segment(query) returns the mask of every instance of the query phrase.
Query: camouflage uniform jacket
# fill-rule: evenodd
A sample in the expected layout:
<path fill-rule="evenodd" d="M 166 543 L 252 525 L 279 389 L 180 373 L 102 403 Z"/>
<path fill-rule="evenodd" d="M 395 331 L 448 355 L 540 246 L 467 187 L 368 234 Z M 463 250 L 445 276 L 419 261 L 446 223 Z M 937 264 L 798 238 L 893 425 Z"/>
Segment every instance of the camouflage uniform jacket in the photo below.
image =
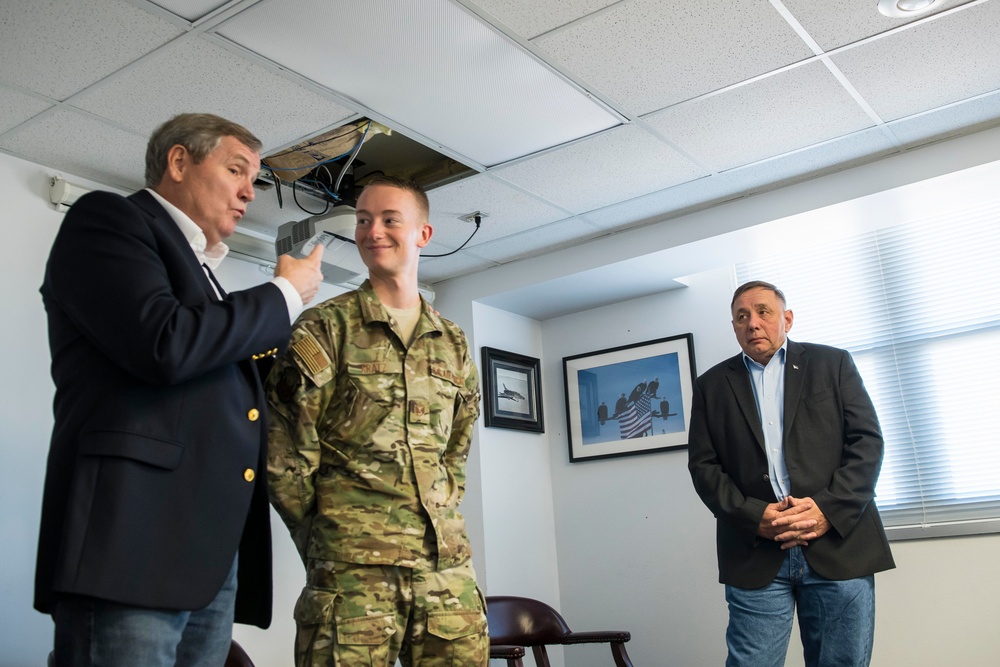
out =
<path fill-rule="evenodd" d="M 334 298 L 304 312 L 295 325 L 289 350 L 277 360 L 266 384 L 270 409 L 268 470 L 271 501 L 290 530 L 301 557 L 365 564 L 413 566 L 435 544 L 439 570 L 468 562 L 471 553 L 459 505 L 464 493 L 466 461 L 479 408 L 478 374 L 469 353 L 467 340 L 459 327 L 433 313 L 425 302 L 408 350 L 402 343 L 392 320 L 367 281 L 358 290 Z"/>

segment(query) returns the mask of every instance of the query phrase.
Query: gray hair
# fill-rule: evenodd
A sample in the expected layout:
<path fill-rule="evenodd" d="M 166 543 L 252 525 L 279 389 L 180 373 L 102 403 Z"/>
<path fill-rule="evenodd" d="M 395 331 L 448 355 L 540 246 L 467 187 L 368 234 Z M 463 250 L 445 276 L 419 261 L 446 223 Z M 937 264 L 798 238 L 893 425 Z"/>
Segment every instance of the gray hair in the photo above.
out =
<path fill-rule="evenodd" d="M 166 170 L 169 151 L 174 145 L 181 145 L 190 153 L 195 163 L 199 163 L 217 148 L 223 137 L 232 136 L 255 152 L 260 153 L 263 145 L 261 141 L 241 125 L 212 114 L 183 113 L 175 116 L 158 127 L 151 136 L 147 145 L 145 171 L 146 187 L 154 187 L 160 183 Z"/>
<path fill-rule="evenodd" d="M 785 296 L 781 290 L 771 283 L 759 280 L 746 282 L 737 288 L 733 295 L 731 302 L 730 309 L 732 309 L 737 299 L 744 293 L 750 290 L 759 288 L 771 291 L 780 301 L 782 305 L 782 310 L 787 309 L 787 304 Z"/>

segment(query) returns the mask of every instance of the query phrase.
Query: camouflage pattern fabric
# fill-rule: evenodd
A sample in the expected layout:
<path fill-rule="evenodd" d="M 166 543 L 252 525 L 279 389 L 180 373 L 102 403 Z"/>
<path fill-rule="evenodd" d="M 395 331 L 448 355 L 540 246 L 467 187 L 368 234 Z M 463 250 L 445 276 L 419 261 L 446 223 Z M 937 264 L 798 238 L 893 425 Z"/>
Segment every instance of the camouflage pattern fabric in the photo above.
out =
<path fill-rule="evenodd" d="M 472 587 L 441 597 L 463 601 L 476 589 L 464 519 L 457 509 L 464 494 L 466 461 L 479 408 L 478 374 L 462 329 L 435 314 L 424 302 L 410 347 L 404 346 L 395 324 L 367 281 L 356 291 L 339 296 L 304 312 L 295 325 L 289 350 L 277 359 L 266 384 L 270 407 L 268 470 L 271 501 L 289 529 L 304 563 L 323 562 L 371 566 L 392 566 L 401 572 L 395 578 L 419 574 L 429 581 L 467 566 Z M 339 635 L 337 646 L 346 646 L 344 625 L 334 625 L 329 591 L 346 589 L 342 577 L 335 586 L 306 587 L 296 617 L 324 618 L 310 638 L 300 640 L 313 650 Z M 451 640 L 477 635 L 455 625 L 442 606 L 427 618 L 434 630 L 395 622 L 393 633 L 403 655 L 424 650 L 416 645 L 417 637 L 455 635 Z M 391 588 L 382 604 L 409 604 L 396 583 L 385 583 Z M 460 609 L 482 611 L 476 594 L 476 607 L 465 601 Z M 345 618 L 363 618 L 367 615 L 337 612 Z M 368 573 L 393 568 L 357 568 Z M 349 660 L 330 664 L 369 665 Z M 449 592 L 437 582 L 433 591 Z M 428 646 L 438 646 L 433 640 L 419 640 Z M 413 664 L 450 664 L 417 661 Z"/>
<path fill-rule="evenodd" d="M 329 561 L 311 561 L 307 564 L 309 585 L 303 590 L 295 609 L 296 630 L 295 667 L 394 667 L 397 656 L 404 667 L 487 667 L 489 657 L 489 645 L 483 599 L 477 587 L 471 563 L 447 570 L 354 564 Z"/>

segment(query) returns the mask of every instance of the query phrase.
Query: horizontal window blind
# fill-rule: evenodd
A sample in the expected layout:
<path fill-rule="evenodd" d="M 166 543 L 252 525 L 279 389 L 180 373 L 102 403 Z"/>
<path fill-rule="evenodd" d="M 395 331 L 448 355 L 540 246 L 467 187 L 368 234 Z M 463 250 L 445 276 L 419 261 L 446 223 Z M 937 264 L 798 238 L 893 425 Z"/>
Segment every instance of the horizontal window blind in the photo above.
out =
<path fill-rule="evenodd" d="M 851 351 L 878 412 L 887 447 L 875 499 L 887 526 L 908 537 L 994 531 L 1000 526 L 1000 203 L 955 211 L 949 215 L 880 229 L 793 255 L 788 254 L 736 264 L 737 281 L 766 280 L 782 288 L 795 315 L 790 339 L 838 346 Z"/>

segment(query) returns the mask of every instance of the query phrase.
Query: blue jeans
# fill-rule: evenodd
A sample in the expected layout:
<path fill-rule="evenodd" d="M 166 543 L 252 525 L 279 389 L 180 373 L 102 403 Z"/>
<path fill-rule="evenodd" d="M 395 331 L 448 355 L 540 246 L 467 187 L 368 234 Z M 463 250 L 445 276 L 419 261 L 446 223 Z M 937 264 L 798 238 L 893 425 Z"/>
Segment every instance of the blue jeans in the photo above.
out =
<path fill-rule="evenodd" d="M 55 621 L 55 667 L 223 667 L 231 644 L 235 603 L 237 565 L 236 561 L 216 598 L 204 609 L 196 611 L 178 611 L 141 608 L 85 596 L 65 595 L 57 602 L 53 617 Z"/>
<path fill-rule="evenodd" d="M 786 552 L 786 558 L 775 579 L 764 588 L 749 590 L 726 585 L 726 594 L 730 617 L 726 638 L 728 650 L 727 667 L 779 667 L 783 665 L 787 651 L 796 605 L 806 667 L 866 667 L 870 663 L 874 634 L 875 596 L 873 575 L 861 578 L 839 581 L 825 579 L 810 569 L 800 547 L 793 547 Z"/>

